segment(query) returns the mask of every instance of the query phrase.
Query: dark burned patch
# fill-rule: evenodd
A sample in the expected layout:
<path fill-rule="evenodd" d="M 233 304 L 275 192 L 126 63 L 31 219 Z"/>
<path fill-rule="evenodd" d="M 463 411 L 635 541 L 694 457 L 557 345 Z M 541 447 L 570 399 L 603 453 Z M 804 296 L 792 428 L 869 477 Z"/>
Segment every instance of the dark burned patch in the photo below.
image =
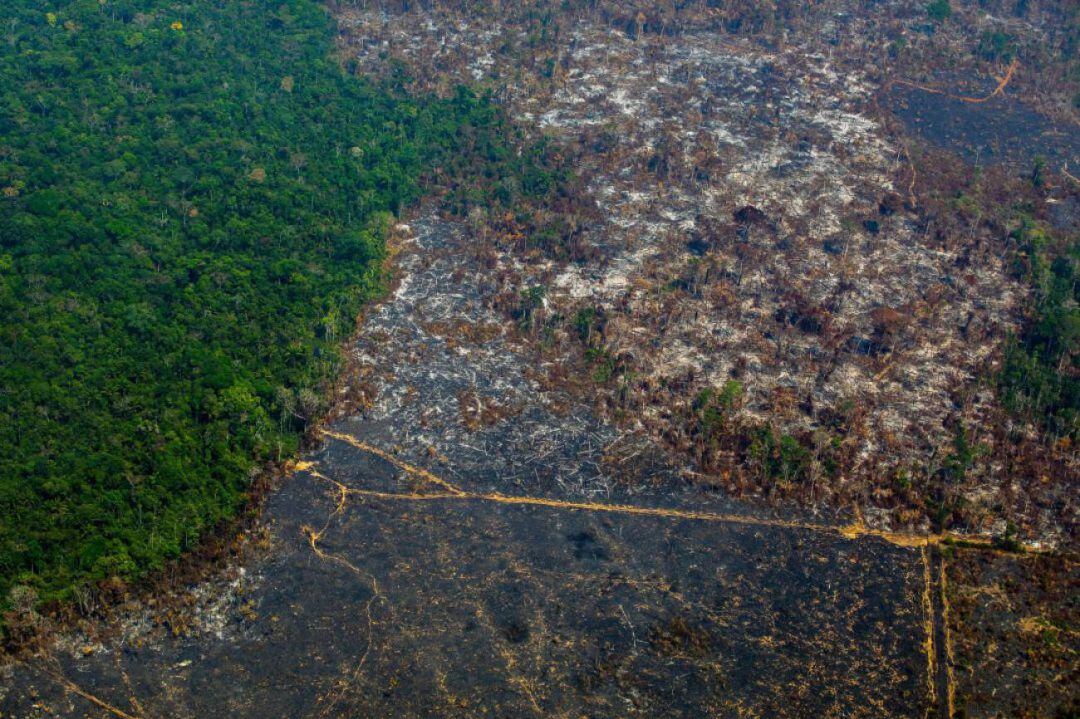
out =
<path fill-rule="evenodd" d="M 851 707 L 874 706 L 878 717 L 922 716 L 925 676 L 920 672 L 921 570 L 916 554 L 888 544 L 850 541 L 831 533 L 793 536 L 791 529 L 620 515 L 595 518 L 596 526 L 581 511 L 512 508 L 475 502 L 350 501 L 319 542 L 327 556 L 313 554 L 299 526 L 323 523 L 335 504 L 324 497 L 326 483 L 300 473 L 270 503 L 273 531 L 286 550 L 253 570 L 264 579 L 250 590 L 260 616 L 223 641 L 210 636 L 162 639 L 139 653 L 103 652 L 87 656 L 58 653 L 63 673 L 115 707 L 124 707 L 134 693 L 164 716 L 320 716 L 734 716 L 748 708 L 761 717 L 849 716 Z M 55 707 L 58 717 L 97 710 L 42 674 L 20 670 L 6 699 L 0 696 L 0 714 L 28 717 L 34 704 Z M 319 470 L 361 486 L 372 486 L 365 456 L 343 445 Z M 599 539 L 614 556 L 610 564 L 574 563 L 570 556 L 576 543 L 589 551 Z M 679 507 L 719 512 L 725 505 L 693 493 Z M 784 691 L 795 685 L 806 689 L 794 704 Z M 616 493 L 612 502 L 641 502 L 641 496 Z M 476 490 L 470 475 L 457 478 L 467 489 Z M 782 636 L 782 646 L 757 637 Z M 377 584 L 379 598 L 365 611 Z"/>
<path fill-rule="evenodd" d="M 528 625 L 523 619 L 515 618 L 508 621 L 500 627 L 501 635 L 509 642 L 515 644 L 519 644 L 524 642 L 528 639 L 530 634 Z"/>
<path fill-rule="evenodd" d="M 810 334 L 821 334 L 828 320 L 827 314 L 823 310 L 816 308 L 782 307 L 776 311 L 774 318 L 778 323 L 792 325 L 803 332 Z"/>
<path fill-rule="evenodd" d="M 880 200 L 878 208 L 879 214 L 884 217 L 888 217 L 893 215 L 902 210 L 904 206 L 904 202 L 901 196 L 896 193 L 888 193 Z"/>
<path fill-rule="evenodd" d="M 1007 165 L 1021 171 L 1029 171 L 1039 156 L 1043 157 L 1056 169 L 1066 163 L 1073 167 L 1080 163 L 1080 135 L 1075 128 L 1064 125 L 1029 108 L 1019 101 L 1009 97 L 996 97 L 982 103 L 974 103 L 902 85 L 894 85 L 887 97 L 889 108 L 904 124 L 908 132 L 935 145 L 957 153 L 970 162 Z"/>
<path fill-rule="evenodd" d="M 606 548 L 600 542 L 592 532 L 585 530 L 570 534 L 566 538 L 573 544 L 573 552 L 575 559 L 582 560 L 601 561 L 609 559 L 609 555 Z"/>
<path fill-rule="evenodd" d="M 511 644 L 522 644 L 530 638 L 530 628 L 526 615 L 527 593 L 526 587 L 519 581 L 510 579 L 496 583 L 485 601 L 493 624 L 500 637 Z"/>
<path fill-rule="evenodd" d="M 825 240 L 822 244 L 822 249 L 828 254 L 836 256 L 842 255 L 846 253 L 848 244 L 846 240 L 835 238 Z"/>
<path fill-rule="evenodd" d="M 949 619 L 953 637 L 958 697 L 957 716 L 1080 717 L 1080 669 L 1076 661 L 1080 640 L 1074 621 L 1080 609 L 1080 571 L 1073 561 L 1055 556 L 1033 557 L 1018 561 L 1007 555 L 958 551 L 946 560 L 950 609 Z"/>
<path fill-rule="evenodd" d="M 681 616 L 676 616 L 667 621 L 653 626 L 650 632 L 649 641 L 652 648 L 661 655 L 671 657 L 681 657 L 704 658 L 712 655 L 714 642 L 710 633 L 701 626 L 692 622 Z"/>
<path fill-rule="evenodd" d="M 688 252 L 696 256 L 701 257 L 707 254 L 712 247 L 712 244 L 704 238 L 700 236 L 695 236 L 686 243 L 686 248 Z"/>
<path fill-rule="evenodd" d="M 756 207 L 751 205 L 747 205 L 736 209 L 733 213 L 733 218 L 735 222 L 741 225 L 756 225 L 771 226 L 769 218 L 763 211 Z"/>

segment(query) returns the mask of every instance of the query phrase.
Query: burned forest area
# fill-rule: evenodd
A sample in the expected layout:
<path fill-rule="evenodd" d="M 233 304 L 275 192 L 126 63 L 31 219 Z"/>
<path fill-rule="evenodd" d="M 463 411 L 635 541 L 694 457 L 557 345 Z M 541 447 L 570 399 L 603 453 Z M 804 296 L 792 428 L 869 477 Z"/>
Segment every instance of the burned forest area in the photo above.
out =
<path fill-rule="evenodd" d="M 579 1 L 339 0 L 325 6 L 334 23 L 333 59 L 351 75 L 455 107 L 479 97 L 506 118 L 506 150 L 477 128 L 483 108 L 458 125 L 451 154 L 478 159 L 472 184 L 440 166 L 422 175 L 429 192 L 386 219 L 385 290 L 362 308 L 321 420 L 305 419 L 305 448 L 264 478 L 243 520 L 226 522 L 195 553 L 140 581 L 104 583 L 74 603 L 8 602 L 8 657 L 0 662 L 0 717 L 1075 717 L 1080 715 L 1080 574 L 1076 567 L 1080 466 L 1080 9 L 1066 0 Z"/>

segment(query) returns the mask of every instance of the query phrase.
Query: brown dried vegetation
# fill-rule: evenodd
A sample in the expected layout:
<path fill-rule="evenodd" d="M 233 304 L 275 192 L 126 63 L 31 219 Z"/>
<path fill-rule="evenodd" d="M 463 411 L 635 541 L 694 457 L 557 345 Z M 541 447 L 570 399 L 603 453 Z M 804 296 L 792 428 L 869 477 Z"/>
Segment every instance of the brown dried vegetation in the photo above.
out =
<path fill-rule="evenodd" d="M 880 106 L 876 86 L 934 64 L 946 50 L 967 58 L 968 77 L 992 70 L 993 61 L 957 50 L 961 38 L 977 38 L 988 21 L 963 10 L 939 33 L 922 35 L 923 7 L 894 2 L 871 11 L 843 1 L 812 6 L 790 3 L 580 4 L 557 9 L 547 2 L 341 7 L 344 55 L 366 72 L 401 71 L 413 86 L 447 92 L 460 81 L 486 83 L 524 125 L 553 137 L 582 180 L 576 199 L 492 217 L 476 209 L 467 218 L 491 307 L 505 314 L 536 354 L 540 387 L 572 389 L 630 430 L 651 435 L 688 460 L 687 478 L 736 493 L 860 506 L 872 523 L 895 528 L 942 528 L 1000 534 L 1011 520 L 1026 537 L 1068 543 L 1076 512 L 1068 493 L 1077 457 L 1006 418 L 985 378 L 995 371 L 1000 341 L 1022 324 L 1027 290 L 1009 270 L 1017 204 L 1039 214 L 1070 188 L 1039 190 L 1001 168 L 972 169 L 946 153 L 910 142 L 898 122 Z M 1023 62 L 1036 64 L 1035 41 L 1066 42 L 1045 22 L 1064 11 L 1053 3 L 1030 4 L 1023 27 Z M 720 410 L 698 401 L 734 383 L 741 387 L 739 401 Z M 1056 98 L 1032 103 L 1067 117 L 1068 80 L 1058 77 Z M 873 44 L 907 37 L 908 53 L 881 56 Z M 1013 72 L 1007 89 L 1025 88 L 1025 72 Z"/>

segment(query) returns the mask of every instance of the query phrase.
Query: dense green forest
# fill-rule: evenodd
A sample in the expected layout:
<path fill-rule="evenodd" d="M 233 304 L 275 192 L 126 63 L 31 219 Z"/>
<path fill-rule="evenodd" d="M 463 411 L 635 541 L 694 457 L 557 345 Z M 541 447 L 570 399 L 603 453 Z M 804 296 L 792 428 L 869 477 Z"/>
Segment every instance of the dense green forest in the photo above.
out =
<path fill-rule="evenodd" d="M 446 190 L 458 211 L 480 192 L 509 205 L 523 187 L 537 195 L 555 191 L 556 173 L 543 168 L 543 151 L 513 152 L 506 121 L 488 100 L 462 90 L 449 99 L 407 97 L 402 91 L 353 76 L 333 58 L 333 27 L 322 7 L 309 0 L 246 3 L 203 0 L 81 0 L 48 6 L 29 0 L 7 0 L 0 9 L 0 603 L 14 585 L 29 585 L 42 600 L 65 599 L 75 589 L 114 575 L 131 579 L 161 566 L 242 505 L 254 468 L 295 451 L 304 426 L 320 412 L 320 397 L 360 304 L 379 289 L 385 225 L 398 210 L 427 191 Z"/>
<path fill-rule="evenodd" d="M 1034 307 L 1032 315 L 1021 335 L 1006 342 L 1004 362 L 999 381 L 1005 406 L 1016 415 L 1040 423 L 1052 439 L 1067 438 L 1074 443 L 1080 434 L 1080 337 L 1080 241 L 1074 238 L 1057 247 L 1042 229 L 1028 218 L 1024 218 L 1011 237 L 1016 246 L 1015 274 L 1032 286 Z"/>

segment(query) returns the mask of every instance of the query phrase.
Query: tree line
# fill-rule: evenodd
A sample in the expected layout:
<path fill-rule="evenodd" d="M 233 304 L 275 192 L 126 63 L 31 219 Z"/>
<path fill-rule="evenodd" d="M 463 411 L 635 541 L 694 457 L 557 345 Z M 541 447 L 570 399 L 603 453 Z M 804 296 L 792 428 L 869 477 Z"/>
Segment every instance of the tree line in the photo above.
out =
<path fill-rule="evenodd" d="M 355 76 L 333 56 L 334 28 L 322 7 L 309 0 L 255 3 L 74 0 L 47 10 L 31 0 L 10 0 L 0 10 L 0 414 L 0 610 L 13 586 L 48 602 L 114 576 L 129 580 L 161 567 L 239 509 L 257 467 L 296 452 L 304 427 L 316 418 L 359 307 L 382 287 L 383 239 L 392 216 L 427 193 L 442 193 L 458 212 L 477 202 L 511 206 L 527 193 L 536 198 L 555 193 L 565 172 L 542 152 L 514 152 L 517 136 L 493 101 L 462 88 L 449 97 L 409 96 L 400 87 Z"/>

